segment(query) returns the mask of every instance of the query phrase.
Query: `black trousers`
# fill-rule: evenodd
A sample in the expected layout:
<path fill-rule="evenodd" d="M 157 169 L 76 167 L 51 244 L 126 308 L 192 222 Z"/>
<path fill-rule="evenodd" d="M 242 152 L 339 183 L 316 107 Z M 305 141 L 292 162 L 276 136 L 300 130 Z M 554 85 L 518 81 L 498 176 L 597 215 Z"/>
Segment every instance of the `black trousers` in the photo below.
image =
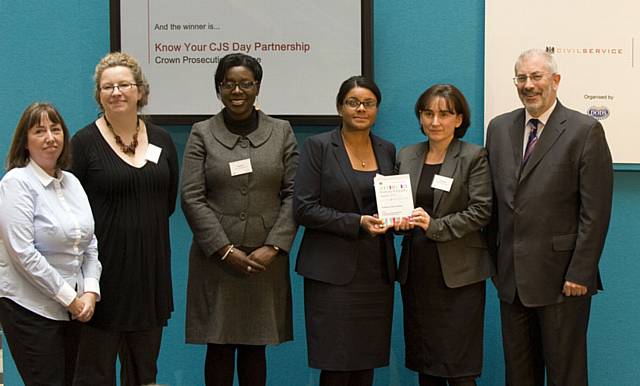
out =
<path fill-rule="evenodd" d="M 120 359 L 121 367 L 120 382 L 121 386 L 136 386 L 156 383 L 157 359 L 159 354 L 163 327 L 158 327 L 147 330 L 128 332 L 111 331 L 93 327 L 85 324 L 81 326 L 78 353 L 73 386 L 116 386 L 115 362 L 118 355 Z"/>
<path fill-rule="evenodd" d="M 26 386 L 70 386 L 73 375 L 73 370 L 75 363 L 77 336 L 79 323 L 75 322 L 54 320 L 43 317 L 30 311 L 7 298 L 0 298 L 0 320 L 12 355 L 17 368 L 23 381 Z"/>
<path fill-rule="evenodd" d="M 506 386 L 544 386 L 545 368 L 548 386 L 588 386 L 587 363 L 587 332 L 591 301 L 591 296 L 571 298 L 562 303 L 538 307 L 524 307 L 517 296 L 513 304 L 501 302 L 501 318 L 506 371 Z"/>

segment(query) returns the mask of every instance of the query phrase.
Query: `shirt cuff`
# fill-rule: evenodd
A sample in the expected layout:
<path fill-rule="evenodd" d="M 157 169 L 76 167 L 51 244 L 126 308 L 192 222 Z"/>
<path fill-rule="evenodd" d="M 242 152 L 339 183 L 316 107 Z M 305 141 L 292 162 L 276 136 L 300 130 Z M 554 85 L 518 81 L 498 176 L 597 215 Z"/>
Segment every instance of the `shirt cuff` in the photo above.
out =
<path fill-rule="evenodd" d="M 100 289 L 99 282 L 97 279 L 93 278 L 84 278 L 84 292 L 91 292 L 96 294 L 96 302 L 100 301 L 101 296 L 100 293 Z"/>
<path fill-rule="evenodd" d="M 58 302 L 67 307 L 73 302 L 77 295 L 76 291 L 65 281 L 62 287 L 59 291 L 55 296 L 55 298 Z"/>

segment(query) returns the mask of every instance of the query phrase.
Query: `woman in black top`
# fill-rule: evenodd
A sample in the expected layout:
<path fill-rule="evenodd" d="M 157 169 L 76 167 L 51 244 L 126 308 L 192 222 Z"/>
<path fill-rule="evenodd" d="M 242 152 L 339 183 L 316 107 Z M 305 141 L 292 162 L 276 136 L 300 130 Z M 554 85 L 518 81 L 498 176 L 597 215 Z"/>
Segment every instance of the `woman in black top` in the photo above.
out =
<path fill-rule="evenodd" d="M 402 148 L 397 158 L 398 173 L 410 175 L 415 205 L 410 222 L 404 221 L 396 227 L 409 232 L 404 238 L 398 276 L 401 284 L 404 308 L 404 329 L 407 367 L 419 373 L 419 386 L 473 386 L 481 371 L 485 293 L 485 280 L 496 272 L 480 229 L 488 223 L 491 215 L 492 197 L 491 181 L 485 148 L 461 140 L 470 124 L 469 108 L 463 94 L 453 85 L 441 84 L 430 87 L 417 99 L 415 113 L 428 140 Z"/>
<path fill-rule="evenodd" d="M 121 385 L 135 385 L 156 383 L 156 362 L 160 347 L 162 331 L 173 310 L 170 258 L 169 217 L 174 212 L 178 182 L 178 164 L 175 146 L 165 130 L 140 118 L 137 113 L 148 102 L 149 86 L 136 59 L 124 53 L 110 53 L 96 65 L 95 80 L 95 98 L 103 113 L 98 119 L 79 131 L 72 139 L 73 155 L 73 173 L 78 177 L 87 193 L 95 219 L 100 261 L 104 267 L 101 282 L 102 298 L 91 322 L 81 330 L 80 353 L 75 375 L 75 386 L 115 385 L 115 357 L 119 353 L 122 366 Z"/>
<path fill-rule="evenodd" d="M 392 174 L 395 157 L 394 145 L 372 134 L 371 129 L 375 122 L 382 95 L 375 83 L 361 76 L 354 76 L 343 82 L 336 99 L 336 107 L 342 119 L 341 126 L 337 129 L 310 137 L 305 141 L 294 187 L 294 211 L 297 221 L 306 228 L 297 259 L 296 271 L 304 277 L 305 313 L 309 366 L 321 369 L 320 386 L 364 386 L 373 384 L 374 368 L 387 366 L 389 359 L 395 266 L 393 236 L 381 220 L 374 216 L 377 211 L 373 182 L 376 173 L 384 175 Z"/>

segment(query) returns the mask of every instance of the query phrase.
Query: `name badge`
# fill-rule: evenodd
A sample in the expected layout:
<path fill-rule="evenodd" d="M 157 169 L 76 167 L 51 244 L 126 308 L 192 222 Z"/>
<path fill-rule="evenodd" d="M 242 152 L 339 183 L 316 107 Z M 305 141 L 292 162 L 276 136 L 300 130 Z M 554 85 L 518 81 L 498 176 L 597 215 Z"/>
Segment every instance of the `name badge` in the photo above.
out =
<path fill-rule="evenodd" d="M 242 174 L 252 173 L 252 169 L 251 162 L 249 158 L 241 160 L 232 162 L 229 163 L 230 173 L 231 171 L 231 176 L 244 175 Z"/>
<path fill-rule="evenodd" d="M 448 192 L 450 191 L 453 182 L 453 178 L 443 176 L 436 174 L 433 179 L 433 181 L 431 185 L 432 188 L 437 189 Z"/>
<path fill-rule="evenodd" d="M 161 148 L 150 143 L 149 143 L 146 151 L 145 158 L 147 160 L 154 163 L 155 164 L 157 164 L 162 151 L 162 148 Z"/>

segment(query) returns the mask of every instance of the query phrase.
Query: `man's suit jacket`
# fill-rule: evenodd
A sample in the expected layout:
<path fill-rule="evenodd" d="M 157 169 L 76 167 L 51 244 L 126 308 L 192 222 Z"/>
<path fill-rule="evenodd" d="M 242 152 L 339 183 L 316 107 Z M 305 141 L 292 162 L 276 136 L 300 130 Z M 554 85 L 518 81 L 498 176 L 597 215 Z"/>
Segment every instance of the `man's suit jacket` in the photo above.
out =
<path fill-rule="evenodd" d="M 313 136 L 307 139 L 304 144 L 294 186 L 294 214 L 299 224 L 305 226 L 305 230 L 298 254 L 296 270 L 303 277 L 337 285 L 348 284 L 356 274 L 360 240 L 371 237 L 360 226 L 360 213 L 363 207 L 359 192 L 354 182 L 354 172 L 341 137 L 340 128 Z M 378 174 L 389 175 L 394 173 L 395 145 L 371 134 L 371 141 L 378 165 Z M 392 234 L 390 230 L 384 236 L 384 252 L 389 283 L 395 280 L 396 265 Z"/>
<path fill-rule="evenodd" d="M 497 223 L 495 237 L 497 252 L 497 277 L 496 284 L 501 300 L 511 303 L 517 293 L 524 306 L 542 306 L 565 301 L 562 291 L 565 280 L 588 286 L 588 294 L 594 294 L 600 286 L 598 266 L 608 227 L 611 209 L 613 171 L 611 157 L 602 126 L 599 122 L 585 115 L 565 107 L 558 101 L 528 161 L 521 167 L 522 162 L 525 110 L 519 109 L 496 117 L 489 124 L 486 143 L 494 188 L 494 219 Z"/>
<path fill-rule="evenodd" d="M 490 222 L 492 208 L 492 190 L 490 174 L 485 148 L 454 139 L 449 146 L 439 174 L 454 179 L 449 192 L 435 189 L 434 193 L 433 212 L 425 235 L 436 242 L 444 279 L 447 286 L 451 288 L 459 287 L 478 282 L 490 277 L 496 272 L 484 238 L 479 230 Z M 397 160 L 397 173 L 410 175 L 414 204 L 421 173 L 429 145 L 427 141 L 401 148 Z M 411 244 L 412 235 L 404 236 L 398 278 L 402 284 L 406 281 L 412 251 Z"/>

